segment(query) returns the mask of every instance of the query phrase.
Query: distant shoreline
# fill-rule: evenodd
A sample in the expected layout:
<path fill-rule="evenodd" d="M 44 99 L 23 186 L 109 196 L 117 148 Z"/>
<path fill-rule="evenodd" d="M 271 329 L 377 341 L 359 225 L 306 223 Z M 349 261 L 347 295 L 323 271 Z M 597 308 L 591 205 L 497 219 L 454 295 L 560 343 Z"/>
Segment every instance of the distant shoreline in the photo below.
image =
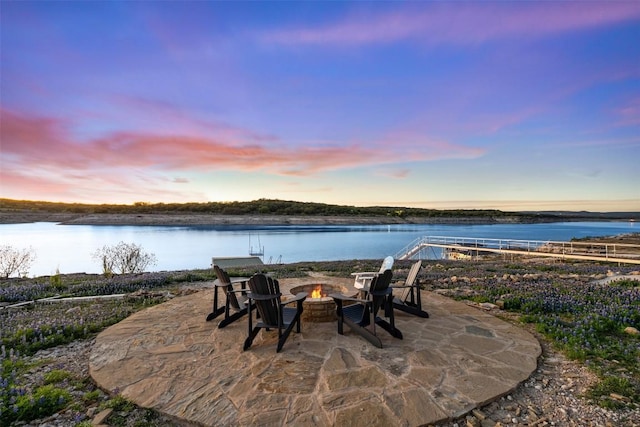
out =
<path fill-rule="evenodd" d="M 180 214 L 87 214 L 32 212 L 0 212 L 0 224 L 14 224 L 44 222 L 53 222 L 68 225 L 85 225 L 180 226 L 214 226 L 227 225 L 231 226 L 292 225 L 382 225 L 405 224 L 489 224 L 550 222 L 548 218 L 537 221 L 529 217 L 510 216 L 492 217 L 406 217 L 362 216 L 306 216 L 284 215 L 219 215 L 190 213 Z M 576 220 L 558 218 L 558 221 L 565 221 Z"/>

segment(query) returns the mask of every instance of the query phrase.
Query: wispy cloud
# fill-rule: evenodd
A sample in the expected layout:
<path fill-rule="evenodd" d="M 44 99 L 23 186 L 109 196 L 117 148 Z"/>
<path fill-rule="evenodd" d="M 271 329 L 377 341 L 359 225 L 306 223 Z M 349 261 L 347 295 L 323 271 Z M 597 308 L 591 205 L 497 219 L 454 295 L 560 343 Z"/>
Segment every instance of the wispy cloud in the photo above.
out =
<path fill-rule="evenodd" d="M 400 10 L 352 14 L 343 20 L 323 25 L 300 27 L 271 31 L 262 36 L 263 42 L 285 45 L 329 45 L 356 46 L 391 43 L 412 39 L 423 44 L 448 44 L 465 45 L 481 43 L 494 39 L 516 37 L 539 37 L 556 33 L 601 27 L 640 18 L 640 2 L 623 2 L 488 2 L 453 3 L 433 2 L 412 4 Z"/>
<path fill-rule="evenodd" d="M 379 172 L 379 175 L 396 179 L 402 179 L 406 178 L 410 175 L 411 171 L 410 169 L 400 169 L 386 170 L 386 169 Z"/>
<path fill-rule="evenodd" d="M 68 123 L 50 119 L 23 116 L 3 109 L 2 114 L 3 122 L 2 131 L 3 155 L 10 156 L 17 162 L 33 166 L 53 166 L 85 171 L 107 168 L 145 168 L 158 171 L 198 170 L 203 171 L 224 169 L 240 171 L 265 171 L 269 173 L 285 175 L 308 175 L 324 171 L 409 161 L 431 160 L 441 158 L 465 158 L 479 156 L 484 151 L 443 141 L 434 142 L 419 138 L 368 143 L 321 144 L 288 146 L 282 143 L 247 141 L 232 139 L 199 137 L 180 135 L 155 134 L 151 132 L 116 132 L 86 141 L 73 140 Z"/>
<path fill-rule="evenodd" d="M 620 126 L 629 126 L 640 125 L 640 96 L 630 100 L 623 105 L 617 109 L 616 113 L 619 118 L 617 124 Z"/>

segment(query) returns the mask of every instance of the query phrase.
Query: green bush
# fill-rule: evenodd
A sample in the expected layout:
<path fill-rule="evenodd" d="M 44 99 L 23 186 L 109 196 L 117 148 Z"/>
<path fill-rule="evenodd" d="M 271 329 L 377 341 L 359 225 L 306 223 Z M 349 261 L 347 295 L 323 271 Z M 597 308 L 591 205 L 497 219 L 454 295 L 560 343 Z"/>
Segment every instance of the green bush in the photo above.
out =
<path fill-rule="evenodd" d="M 636 390 L 631 381 L 627 378 L 610 376 L 606 376 L 587 392 L 587 397 L 604 407 L 612 409 L 617 409 L 625 406 L 624 400 L 618 400 L 611 397 L 617 395 L 629 401 L 638 400 L 640 391 Z"/>
<path fill-rule="evenodd" d="M 15 414 L 17 420 L 28 422 L 37 419 L 49 416 L 57 412 L 66 406 L 67 403 L 71 401 L 72 396 L 69 392 L 63 389 L 57 388 L 51 384 L 37 388 L 32 395 L 26 394 L 19 397 L 16 401 L 17 412 Z"/>
<path fill-rule="evenodd" d="M 101 394 L 100 390 L 92 390 L 94 391 L 86 392 L 82 397 L 83 401 L 86 402 L 96 402 L 100 399 Z"/>
<path fill-rule="evenodd" d="M 72 377 L 72 373 L 68 371 L 62 370 L 53 370 L 44 375 L 44 384 L 55 384 L 63 381 Z"/>

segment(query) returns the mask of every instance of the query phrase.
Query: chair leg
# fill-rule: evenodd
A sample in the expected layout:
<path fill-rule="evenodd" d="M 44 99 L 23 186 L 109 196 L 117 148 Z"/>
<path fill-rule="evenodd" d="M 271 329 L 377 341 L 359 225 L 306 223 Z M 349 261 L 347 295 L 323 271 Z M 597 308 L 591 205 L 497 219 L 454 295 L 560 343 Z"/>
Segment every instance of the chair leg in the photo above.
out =
<path fill-rule="evenodd" d="M 333 301 L 335 301 L 336 305 L 337 325 L 339 335 L 344 335 L 343 328 L 343 322 L 344 318 L 342 308 L 342 301 L 337 299 Z"/>
<path fill-rule="evenodd" d="M 256 327 L 251 330 L 250 330 L 249 334 L 244 343 L 243 350 L 245 351 L 250 348 L 254 339 L 257 335 L 259 331 L 262 328 L 258 327 Z"/>
<path fill-rule="evenodd" d="M 248 334 L 243 346 L 243 350 L 246 351 L 251 345 L 253 341 L 259 330 L 259 327 L 253 328 L 252 323 L 252 312 L 251 308 L 252 308 L 250 301 L 249 300 L 248 311 Z"/>
<path fill-rule="evenodd" d="M 430 317 L 426 311 L 422 310 L 421 299 L 421 294 L 419 286 L 416 289 L 417 294 L 416 303 L 418 309 L 420 314 L 417 314 L 421 317 L 426 318 Z"/>
<path fill-rule="evenodd" d="M 375 317 L 374 323 L 381 327 L 389 333 L 394 337 L 399 339 L 403 338 L 401 331 L 395 327 L 395 319 L 393 311 L 393 297 L 391 294 L 388 299 L 386 299 L 384 308 L 385 316 L 389 318 L 389 322 L 379 317 Z"/>
<path fill-rule="evenodd" d="M 302 301 L 298 301 L 297 304 L 297 319 L 296 321 L 297 325 L 296 332 L 299 333 L 301 332 L 301 315 L 303 312 L 303 303 Z"/>
<path fill-rule="evenodd" d="M 223 328 L 228 325 L 237 320 L 248 313 L 247 307 L 243 309 L 231 315 L 226 314 L 228 315 L 219 323 L 218 327 L 219 329 Z"/>
<path fill-rule="evenodd" d="M 425 311 L 417 307 L 412 307 L 404 304 L 400 304 L 394 303 L 394 308 L 407 313 L 423 318 L 429 318 L 429 314 Z"/>
<path fill-rule="evenodd" d="M 379 348 L 383 348 L 381 340 L 373 333 L 365 327 L 363 327 L 347 318 L 344 319 L 344 320 L 353 332 L 357 333 L 368 341 L 375 346 Z"/>
<path fill-rule="evenodd" d="M 401 331 L 391 324 L 383 319 L 379 318 L 377 318 L 375 323 L 379 326 L 381 327 L 394 337 L 399 339 L 403 339 L 403 336 Z"/>
<path fill-rule="evenodd" d="M 277 347 L 277 352 L 280 352 L 282 348 L 294 326 L 299 320 L 298 316 L 294 321 L 292 321 L 286 329 L 280 334 Z"/>
<path fill-rule="evenodd" d="M 212 320 L 221 314 L 225 312 L 225 308 L 223 307 L 218 307 L 218 289 L 217 285 L 214 289 L 214 296 L 212 312 L 207 316 L 206 321 L 208 321 Z"/>

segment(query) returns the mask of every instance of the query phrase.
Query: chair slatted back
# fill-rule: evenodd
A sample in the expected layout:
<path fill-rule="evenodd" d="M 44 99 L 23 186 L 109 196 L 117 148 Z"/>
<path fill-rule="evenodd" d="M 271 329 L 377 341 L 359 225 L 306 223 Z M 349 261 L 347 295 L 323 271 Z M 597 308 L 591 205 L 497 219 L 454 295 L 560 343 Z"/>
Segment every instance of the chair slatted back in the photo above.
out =
<path fill-rule="evenodd" d="M 399 298 L 400 301 L 406 301 L 410 294 L 412 290 L 411 286 L 414 286 L 415 283 L 420 270 L 422 266 L 422 261 L 420 260 L 413 264 L 407 276 L 407 278 L 404 285 L 408 287 L 403 288 Z"/>
<path fill-rule="evenodd" d="M 393 266 L 394 262 L 394 258 L 391 256 L 387 256 L 384 260 L 378 273 L 381 274 L 385 272 L 387 270 L 391 270 Z"/>
<path fill-rule="evenodd" d="M 375 315 L 380 307 L 384 305 L 385 299 L 386 297 L 383 295 L 374 295 L 378 292 L 382 292 L 389 288 L 392 278 L 392 272 L 389 268 L 381 274 L 376 275 L 373 279 L 370 288 L 369 292 L 373 301 L 373 314 Z"/>
<path fill-rule="evenodd" d="M 237 295 L 233 292 L 233 287 L 231 283 L 231 280 L 227 272 L 223 269 L 216 265 L 214 265 L 214 270 L 219 281 L 224 285 L 226 285 L 227 295 L 228 300 L 229 298 L 229 305 L 235 309 L 240 309 L 240 304 Z"/>
<path fill-rule="evenodd" d="M 249 287 L 251 292 L 257 295 L 280 295 L 279 283 L 277 280 L 262 274 L 256 274 L 249 279 Z M 275 299 L 263 300 L 254 300 L 256 306 L 260 315 L 261 321 L 266 324 L 276 326 L 279 324 L 279 316 L 281 316 L 279 306 L 280 298 Z"/>

